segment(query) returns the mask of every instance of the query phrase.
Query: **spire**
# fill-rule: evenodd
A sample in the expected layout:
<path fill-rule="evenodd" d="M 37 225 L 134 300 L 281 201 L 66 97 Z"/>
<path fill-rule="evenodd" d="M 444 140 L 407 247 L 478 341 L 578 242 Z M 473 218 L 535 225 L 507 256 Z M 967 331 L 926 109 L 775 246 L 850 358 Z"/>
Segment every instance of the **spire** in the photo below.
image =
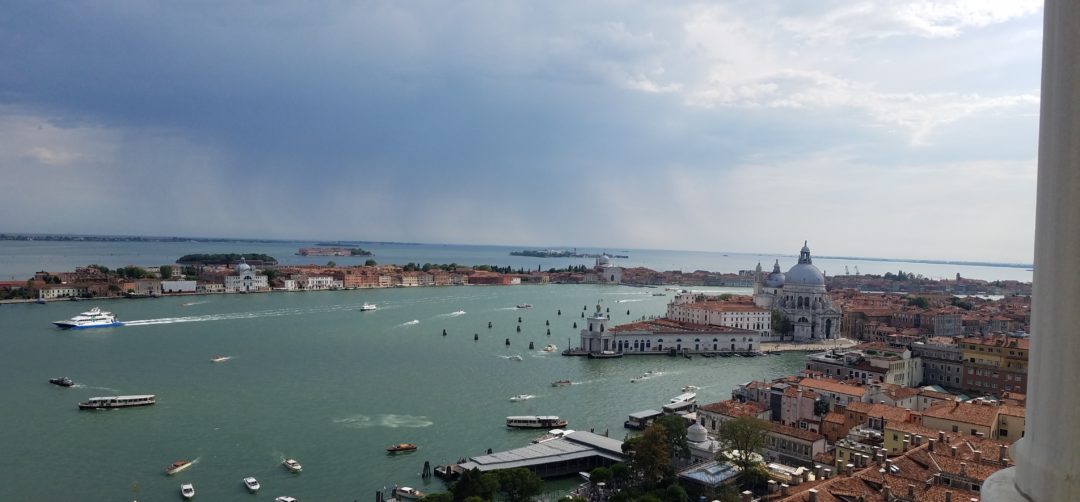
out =
<path fill-rule="evenodd" d="M 776 259 L 775 263 L 774 261 L 773 273 L 780 273 L 781 271 L 778 261 L 778 259 Z"/>
<path fill-rule="evenodd" d="M 804 241 L 804 245 L 801 250 L 800 255 L 798 262 L 800 264 L 811 264 L 812 262 L 809 247 L 808 249 L 807 241 Z"/>

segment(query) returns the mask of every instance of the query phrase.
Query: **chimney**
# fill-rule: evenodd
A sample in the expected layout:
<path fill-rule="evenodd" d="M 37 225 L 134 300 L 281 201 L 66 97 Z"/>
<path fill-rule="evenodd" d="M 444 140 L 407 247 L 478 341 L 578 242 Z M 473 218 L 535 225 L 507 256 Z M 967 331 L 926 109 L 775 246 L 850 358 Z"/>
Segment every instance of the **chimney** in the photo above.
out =
<path fill-rule="evenodd" d="M 810 502 L 817 502 L 817 500 L 818 490 L 813 488 L 809 490 L 808 489 L 809 501 Z"/>
<path fill-rule="evenodd" d="M 950 449 L 951 455 L 952 457 L 956 457 L 957 452 L 957 448 L 956 446 L 952 446 Z"/>
<path fill-rule="evenodd" d="M 915 485 L 913 484 L 908 484 L 907 487 L 907 498 L 914 502 L 915 499 Z"/>
<path fill-rule="evenodd" d="M 980 438 L 984 438 L 985 436 L 984 432 L 978 431 L 975 434 L 976 436 Z"/>
<path fill-rule="evenodd" d="M 980 450 L 976 450 L 973 452 L 974 460 L 975 464 L 981 463 L 982 459 L 982 454 Z"/>
<path fill-rule="evenodd" d="M 921 435 L 916 435 L 914 444 L 916 446 L 921 446 L 923 442 L 924 437 Z"/>
<path fill-rule="evenodd" d="M 882 491 L 883 499 L 883 500 L 887 502 L 891 502 L 891 490 L 888 485 L 883 485 Z"/>
<path fill-rule="evenodd" d="M 785 497 L 789 495 L 789 485 L 785 483 L 780 484 L 781 490 L 781 495 Z M 748 490 L 747 492 L 743 492 L 744 494 L 744 498 L 746 498 L 746 493 L 750 493 Z"/>
<path fill-rule="evenodd" d="M 779 488 L 779 487 L 778 483 L 774 480 L 770 479 L 767 483 L 767 493 L 772 494 L 777 492 Z"/>
<path fill-rule="evenodd" d="M 741 502 L 752 502 L 753 493 L 751 491 L 747 490 L 742 492 L 741 493 Z M 951 502 L 951 498 L 947 501 Z"/>
<path fill-rule="evenodd" d="M 909 450 L 910 446 L 910 441 L 906 439 L 903 442 L 903 452 L 907 452 Z"/>
<path fill-rule="evenodd" d="M 833 477 L 833 469 L 827 467 L 823 469 L 823 474 L 825 479 L 829 479 Z"/>
<path fill-rule="evenodd" d="M 938 441 L 940 442 L 944 442 L 945 440 L 945 432 L 943 431 L 938 431 Z"/>
<path fill-rule="evenodd" d="M 945 494 L 945 502 L 953 502 L 952 492 L 946 491 Z"/>
<path fill-rule="evenodd" d="M 959 471 L 960 476 L 966 476 L 966 463 L 962 462 L 960 464 L 960 473 Z"/>
<path fill-rule="evenodd" d="M 934 452 L 936 441 L 934 438 L 929 438 L 928 441 L 928 451 L 933 452 Z"/>
<path fill-rule="evenodd" d="M 1007 462 L 1008 458 L 1008 446 L 1003 444 L 999 446 L 999 461 L 1003 463 L 1003 464 Z"/>
<path fill-rule="evenodd" d="M 851 463 L 847 463 L 845 467 L 845 474 L 851 476 L 853 473 L 855 465 Z"/>
<path fill-rule="evenodd" d="M 815 480 L 821 480 L 822 478 L 823 470 L 823 466 L 820 464 L 815 464 L 814 466 L 814 470 Z"/>

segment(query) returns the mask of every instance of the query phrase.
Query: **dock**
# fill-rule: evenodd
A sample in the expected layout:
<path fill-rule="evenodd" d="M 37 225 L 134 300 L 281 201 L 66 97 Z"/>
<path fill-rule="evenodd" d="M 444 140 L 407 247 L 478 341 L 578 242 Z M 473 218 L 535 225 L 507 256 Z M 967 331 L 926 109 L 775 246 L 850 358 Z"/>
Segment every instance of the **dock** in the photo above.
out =
<path fill-rule="evenodd" d="M 523 467 L 529 469 L 542 478 L 548 478 L 576 474 L 583 471 L 587 472 L 597 467 L 606 467 L 619 462 L 624 462 L 626 458 L 622 451 L 622 441 L 584 431 L 577 431 L 560 438 L 511 450 L 472 457 L 457 466 L 462 470 L 478 469 L 482 472 Z"/>

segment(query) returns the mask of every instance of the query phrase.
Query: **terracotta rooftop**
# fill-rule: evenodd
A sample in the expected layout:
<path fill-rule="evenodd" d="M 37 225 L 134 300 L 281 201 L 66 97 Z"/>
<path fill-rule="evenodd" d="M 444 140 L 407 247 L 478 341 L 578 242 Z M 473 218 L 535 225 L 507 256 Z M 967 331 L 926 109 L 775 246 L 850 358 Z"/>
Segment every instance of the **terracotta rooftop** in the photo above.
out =
<path fill-rule="evenodd" d="M 923 417 L 930 417 L 983 426 L 992 428 L 1000 407 L 986 404 L 976 404 L 954 401 L 952 402 L 935 404 L 923 412 Z"/>
<path fill-rule="evenodd" d="M 898 421 L 905 421 L 909 420 L 913 412 L 899 407 L 877 403 L 854 402 L 847 405 L 846 410 L 866 414 L 868 417 L 881 418 L 890 423 Z"/>
<path fill-rule="evenodd" d="M 774 422 L 770 422 L 769 427 L 772 433 L 788 436 L 811 442 L 825 439 L 823 435 L 809 430 L 795 428 Z"/>
<path fill-rule="evenodd" d="M 836 380 L 823 378 L 804 378 L 798 382 L 801 387 L 822 391 L 861 397 L 865 391 L 865 386 L 856 384 L 847 384 Z"/>
<path fill-rule="evenodd" d="M 730 417 L 756 416 L 766 410 L 765 406 L 755 402 L 740 402 L 736 400 L 727 400 L 718 402 L 707 404 L 698 408 L 701 410 L 718 414 Z"/>

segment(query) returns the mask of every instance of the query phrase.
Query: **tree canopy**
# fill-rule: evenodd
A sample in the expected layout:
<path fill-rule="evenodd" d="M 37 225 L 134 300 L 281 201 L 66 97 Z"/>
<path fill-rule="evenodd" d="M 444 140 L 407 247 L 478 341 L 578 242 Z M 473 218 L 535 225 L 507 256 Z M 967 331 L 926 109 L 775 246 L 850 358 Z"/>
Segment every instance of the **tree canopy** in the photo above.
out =
<path fill-rule="evenodd" d="M 640 435 L 629 439 L 623 443 L 623 451 L 629 456 L 629 467 L 636 477 L 642 480 L 646 486 L 653 486 L 662 479 L 670 476 L 674 473 L 671 461 L 671 452 L 665 427 L 657 423 L 653 423 Z"/>
<path fill-rule="evenodd" d="M 754 457 L 765 445 L 768 428 L 768 423 L 755 417 L 745 416 L 725 421 L 721 424 L 716 438 L 722 444 L 722 450 L 717 454 L 721 459 L 730 461 L 741 468 L 746 469 L 757 463 Z"/>

